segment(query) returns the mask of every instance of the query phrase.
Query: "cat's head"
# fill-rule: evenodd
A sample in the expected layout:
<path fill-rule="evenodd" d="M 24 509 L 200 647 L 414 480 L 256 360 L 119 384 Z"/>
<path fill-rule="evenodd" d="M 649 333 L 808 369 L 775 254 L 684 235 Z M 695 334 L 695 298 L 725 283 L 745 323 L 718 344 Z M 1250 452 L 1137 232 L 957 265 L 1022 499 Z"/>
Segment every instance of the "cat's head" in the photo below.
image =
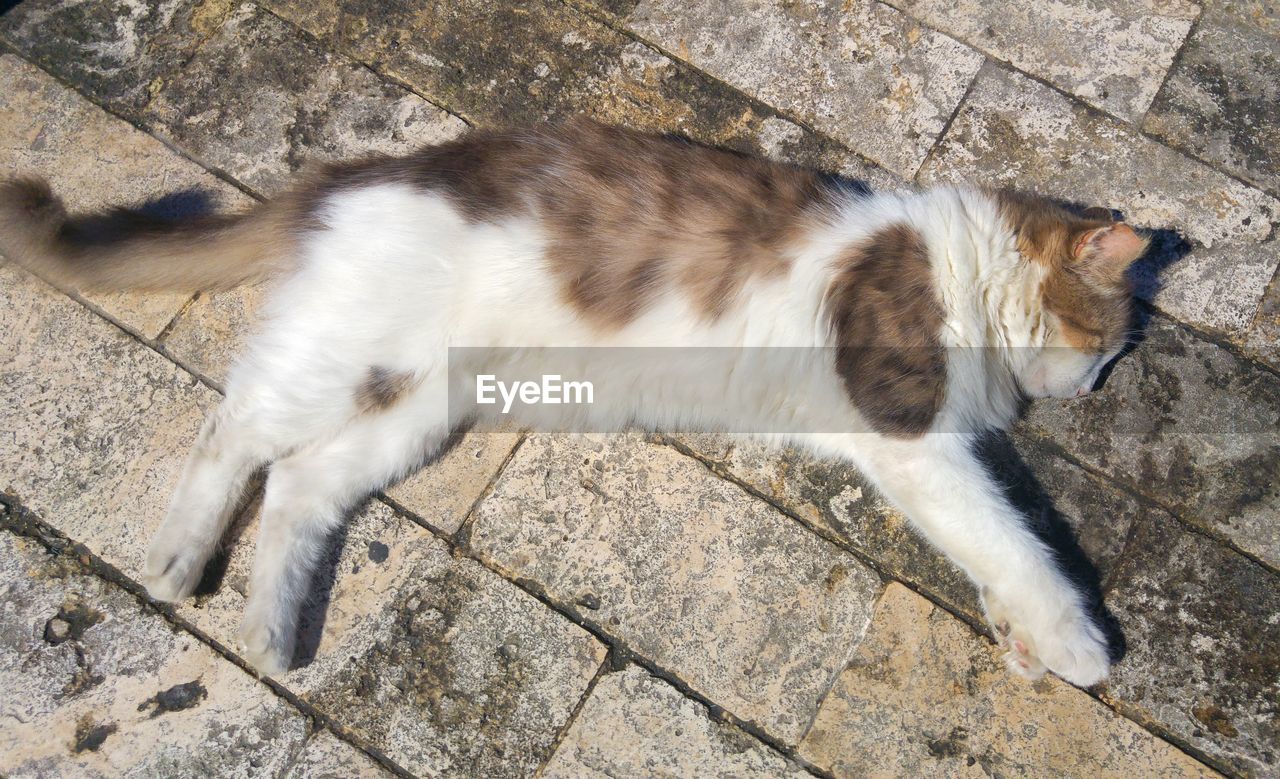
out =
<path fill-rule="evenodd" d="M 1126 271 L 1147 250 L 1148 240 L 1127 225 L 1113 220 L 1110 210 L 1095 207 L 1077 214 L 1045 198 L 1020 192 L 1002 191 L 997 194 L 1001 214 L 1016 237 L 1017 248 L 1025 259 L 1045 270 L 1036 302 L 1043 333 L 1035 355 L 1022 367 L 1018 379 L 1024 392 L 1033 397 L 1071 398 L 1090 393 L 1103 369 L 1126 345 L 1133 312 L 1132 288 Z"/>

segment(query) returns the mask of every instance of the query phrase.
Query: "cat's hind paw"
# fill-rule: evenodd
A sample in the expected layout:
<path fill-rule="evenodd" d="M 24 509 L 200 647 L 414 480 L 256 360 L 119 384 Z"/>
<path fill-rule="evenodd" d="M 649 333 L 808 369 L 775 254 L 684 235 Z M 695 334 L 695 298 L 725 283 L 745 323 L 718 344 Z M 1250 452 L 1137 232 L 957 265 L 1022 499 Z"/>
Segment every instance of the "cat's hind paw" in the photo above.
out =
<path fill-rule="evenodd" d="M 150 597 L 157 601 L 175 603 L 186 599 L 194 593 L 203 576 L 205 560 L 187 551 L 174 551 L 154 544 L 149 553 L 143 570 L 142 581 Z"/>
<path fill-rule="evenodd" d="M 241 627 L 236 647 L 238 653 L 262 676 L 277 677 L 289 670 L 292 657 L 292 649 L 291 642 L 284 641 L 268 625 L 247 616 Z"/>

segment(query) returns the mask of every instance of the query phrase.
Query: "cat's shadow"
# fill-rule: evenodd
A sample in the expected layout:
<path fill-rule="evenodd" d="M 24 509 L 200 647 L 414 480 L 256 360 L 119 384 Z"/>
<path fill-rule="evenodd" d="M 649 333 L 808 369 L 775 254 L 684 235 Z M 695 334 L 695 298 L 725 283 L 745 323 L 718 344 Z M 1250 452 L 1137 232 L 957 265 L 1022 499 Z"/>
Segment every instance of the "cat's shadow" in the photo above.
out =
<path fill-rule="evenodd" d="M 174 223 L 211 217 L 219 211 L 217 199 L 208 191 L 199 187 L 176 191 L 129 208 L 116 208 L 96 213 L 79 215 L 73 222 L 69 222 L 65 229 L 70 230 L 78 241 L 86 245 L 110 245 L 118 241 L 122 235 L 145 233 L 150 230 L 164 231 Z"/>

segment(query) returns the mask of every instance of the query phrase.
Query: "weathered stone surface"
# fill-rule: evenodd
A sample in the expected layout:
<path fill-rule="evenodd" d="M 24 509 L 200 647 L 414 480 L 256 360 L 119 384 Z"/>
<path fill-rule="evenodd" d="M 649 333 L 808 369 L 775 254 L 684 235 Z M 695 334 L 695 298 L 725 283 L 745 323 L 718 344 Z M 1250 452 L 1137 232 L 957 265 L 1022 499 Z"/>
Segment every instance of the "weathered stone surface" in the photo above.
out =
<path fill-rule="evenodd" d="M 434 537 L 377 503 L 350 526 L 323 612 L 314 620 L 316 663 L 286 676 L 286 683 L 408 765 L 530 766 L 539 763 L 603 657 L 603 648 L 587 634 L 475 564 L 454 561 Z M 15 269 L 0 268 L 0 376 L 4 482 L 34 511 L 129 575 L 140 571 L 150 534 L 161 520 L 188 445 L 217 394 L 198 385 L 170 363 L 69 300 Z M 239 527 L 223 587 L 205 598 L 178 606 L 179 612 L 227 646 L 234 645 L 255 532 Z M 385 700 L 364 708 L 352 705 L 352 655 L 369 671 L 366 692 L 401 700 L 394 684 L 416 679 L 428 687 L 449 689 L 456 700 L 411 698 L 397 707 Z M 419 609 L 441 609 L 450 625 L 404 611 L 420 587 Z M 519 647 L 507 658 L 498 651 L 512 641 Z M 413 654 L 425 644 L 433 655 Z"/>
<path fill-rule="evenodd" d="M 41 66 L 71 82 L 98 102 L 124 113 L 136 113 L 166 77 L 178 71 L 201 40 L 215 29 L 232 6 L 229 0 L 172 0 L 156 3 L 144 3 L 131 0 L 38 0 L 16 4 L 0 18 L 0 35 Z"/>
<path fill-rule="evenodd" d="M 315 663 L 289 673 L 285 682 L 414 774 L 516 777 L 529 774 L 549 756 L 554 741 L 604 658 L 606 648 L 581 629 L 474 562 L 453 557 L 444 543 L 374 503 L 367 522 L 351 529 L 332 591 Z"/>
<path fill-rule="evenodd" d="M 778 450 L 752 439 L 737 436 L 727 442 L 715 437 L 709 442 L 682 437 L 677 444 L 709 462 L 713 469 L 743 483 L 872 560 L 891 576 L 914 585 L 980 624 L 984 620 L 973 587 L 963 573 L 912 529 L 908 522 L 852 465 L 817 458 L 794 449 Z M 1006 441 L 986 448 L 995 476 L 1011 488 L 1016 504 L 1058 535 L 1069 534 L 1082 554 L 1071 558 L 1071 565 L 1097 584 L 1110 571 L 1133 522 L 1152 513 L 1146 506 L 1029 441 L 1016 439 L 1014 449 Z"/>
<path fill-rule="evenodd" d="M 983 71 L 943 142 L 922 170 L 921 180 L 993 183 L 1031 188 L 1066 200 L 1118 209 L 1134 225 L 1175 232 L 1185 240 L 1190 251 L 1179 259 L 1178 239 L 1169 232 L 1158 237 L 1164 249 L 1144 265 L 1139 292 L 1180 320 L 1236 332 L 1248 326 L 1280 259 L 1280 242 L 1273 236 L 1273 224 L 1280 220 L 1280 202 L 1134 132 L 1119 123 L 1072 103 L 1068 98 L 1021 75 L 988 64 Z"/>
<path fill-rule="evenodd" d="M 206 413 L 217 403 L 217 395 L 152 350 L 23 271 L 7 265 L 0 269 L 0 459 L 1 487 L 10 489 L 30 508 L 63 533 L 83 543 L 127 572 L 137 572 L 151 531 L 162 519 L 186 453 Z"/>
<path fill-rule="evenodd" d="M 307 718 L 260 683 L 186 633 L 173 630 L 160 615 L 143 608 L 131 594 L 80 571 L 77 563 L 52 556 L 31 540 L 0 531 L 0 719 L 0 772 L 9 777 L 64 776 L 207 776 L 252 777 L 281 771 L 300 750 L 307 734 Z M 66 624 L 65 632 L 50 631 L 56 621 Z"/>
<path fill-rule="evenodd" d="M 911 178 L 935 142 L 981 64 L 982 55 L 883 4 L 861 1 L 837 4 L 817 0 L 754 2 L 731 0 L 692 4 L 668 0 L 643 0 L 622 21 L 637 34 L 770 105 L 787 110 L 901 176 Z"/>
<path fill-rule="evenodd" d="M 228 373 L 236 358 L 243 354 L 258 321 L 258 314 L 269 292 L 269 283 L 264 283 L 214 294 L 200 293 L 175 322 L 162 341 L 163 350 L 184 366 L 224 388 Z"/>
<path fill-rule="evenodd" d="M 896 582 L 885 591 L 863 644 L 824 702 L 816 721 L 800 746 L 800 755 L 837 776 L 1096 776 L 1124 778 L 1135 776 L 1213 776 L 1212 771 L 1096 702 L 1085 693 L 1050 677 L 1032 684 L 1010 674 L 998 659 L 998 649 L 974 636 L 966 626 Z"/>
<path fill-rule="evenodd" d="M 183 147 L 223 169 L 256 190 L 268 193 L 280 190 L 304 163 L 378 152 L 392 154 L 451 139 L 465 130 L 466 124 L 404 89 L 386 82 L 361 65 L 324 50 L 292 26 L 248 3 L 238 7 L 181 71 L 170 75 L 147 108 L 147 116 L 157 122 Z"/>
<path fill-rule="evenodd" d="M 1207 1 L 1196 29 L 1147 116 L 1143 129 L 1175 146 L 1181 147 L 1275 193 L 1280 193 L 1280 163 L 1275 150 L 1280 147 L 1280 11 L 1280 6 L 1266 0 L 1213 0 Z"/>
<path fill-rule="evenodd" d="M 1075 456 L 1213 532 L 1228 537 L 1243 550 L 1280 568 L 1280 529 L 1275 520 L 1280 507 L 1280 378 L 1164 319 L 1152 319 L 1138 348 L 1115 366 L 1103 389 L 1075 402 L 1035 402 L 1021 429 L 1056 442 Z"/>
<path fill-rule="evenodd" d="M 779 116 L 775 110 L 754 103 L 636 41 L 555 0 L 515 4 L 473 0 L 447 3 L 377 2 L 370 0 L 268 0 L 265 5 L 332 45 L 412 86 L 416 90 L 479 125 L 518 125 L 582 114 L 642 129 L 683 133 L 699 141 L 760 153 L 870 181 L 875 187 L 900 186 L 898 178 Z"/>
<path fill-rule="evenodd" d="M 688 699 L 666 683 L 634 665 L 600 679 L 565 738 L 541 775 L 547 779 L 576 779 L 587 776 L 742 777 L 806 777 L 810 774 L 734 726 L 714 721 L 703 706 Z"/>
<path fill-rule="evenodd" d="M 795 742 L 817 707 L 817 700 L 859 639 L 880 584 L 877 578 L 856 561 L 672 449 L 629 436 L 535 436 L 525 441 L 476 512 L 469 545 L 508 575 L 535 582 L 555 600 L 575 610 L 742 719 L 756 722 L 783 740 Z"/>
<path fill-rule="evenodd" d="M 395 776 L 371 758 L 327 731 L 319 731 L 309 739 L 297 761 L 282 775 L 288 779 L 376 779 Z"/>
<path fill-rule="evenodd" d="M 313 585 L 314 602 L 305 609 L 295 667 L 280 678 L 283 684 L 407 770 L 424 775 L 515 776 L 528 774 L 549 756 L 553 742 L 604 658 L 605 648 L 589 634 L 474 562 L 453 556 L 443 542 L 378 501 L 370 501 L 337 535 Z M 257 532 L 256 510 L 247 521 L 232 531 L 232 541 L 214 593 L 178 606 L 178 613 L 220 642 L 233 645 L 243 606 Z"/>
<path fill-rule="evenodd" d="M 10 53 L 0 56 L 0 131 L 0 165 L 8 176 L 13 172 L 46 176 L 71 210 L 95 210 L 108 206 L 143 203 L 176 193 L 186 194 L 156 205 L 159 213 L 179 213 L 200 201 L 193 191 L 198 190 L 229 206 L 241 204 L 248 198 L 146 134 L 113 117 Z M 139 294 L 88 294 L 89 300 L 120 321 L 151 339 L 160 333 L 190 296 L 182 293 Z"/>
<path fill-rule="evenodd" d="M 1278 271 L 1260 305 L 1252 326 L 1240 339 L 1247 350 L 1275 369 L 1280 370 L 1280 271 Z"/>
<path fill-rule="evenodd" d="M 977 2 L 973 0 L 892 0 L 892 4 L 906 13 L 1028 73 L 1044 79 L 1077 96 L 1092 105 L 1127 120 L 1139 121 L 1148 109 L 1199 11 L 1199 6 L 1187 0 L 1111 0 L 1105 4 L 1076 0 L 1055 3 Z"/>
<path fill-rule="evenodd" d="M 1276 709 L 1280 688 L 1280 577 L 1201 535 L 1187 532 L 1169 523 L 1145 522 L 1133 540 L 1131 556 L 1119 570 L 1111 604 L 1127 636 L 1127 656 L 1113 671 L 1106 696 L 1123 712 L 1141 721 L 1153 721 L 1178 738 L 1246 775 L 1274 776 L 1280 768 L 1280 715 Z"/>
<path fill-rule="evenodd" d="M 394 134 L 406 94 L 322 48 L 338 46 L 487 126 L 581 112 L 864 177 L 869 170 L 848 150 L 572 9 L 588 2 L 409 4 L 272 2 L 322 37 L 320 44 L 248 5 L 180 0 L 157 5 L 29 0 L 0 19 L 0 34 L 134 121 L 153 120 L 187 148 L 257 187 L 269 188 L 311 148 L 326 156 L 358 153 Z M 1114 407 L 1038 406 L 1018 448 L 1108 581 L 1130 649 L 1106 695 L 1123 712 L 1237 772 L 1276 773 L 1276 575 L 1050 454 L 1061 443 L 1069 453 L 1273 565 L 1276 447 L 1256 431 L 1274 422 L 1274 378 L 1196 339 L 1181 348 L 1146 344 L 1119 368 Z M 482 554 L 713 699 L 793 744 L 816 711 L 808 701 L 834 680 L 862 630 L 844 629 L 864 591 L 828 575 L 844 557 L 735 491 L 727 498 L 661 456 L 618 467 L 616 454 L 594 455 L 624 489 L 547 452 L 529 455 L 520 486 L 507 488 L 504 513 Z M 380 752 L 422 774 L 529 773 L 544 760 L 603 657 L 600 643 L 481 567 L 449 556 L 439 540 L 375 502 L 354 517 L 319 583 L 320 603 L 309 611 L 302 662 L 283 682 Z M 135 574 L 201 417 L 218 399 L 144 347 L 0 260 L 0 482 L 127 574 Z M 1175 315 L 1224 330 L 1244 350 L 1277 366 L 1277 284 L 1252 313 L 1278 255 L 1276 202 L 1013 75 L 994 91 L 985 73 L 964 113 L 930 169 L 965 180 L 989 173 L 1070 197 L 1120 206 L 1133 221 L 1182 231 L 1192 253 L 1172 267 L 1157 303 Z M 139 773 L 381 775 L 382 769 L 344 741 L 242 702 L 265 689 L 216 656 L 192 676 L 240 696 L 198 695 L 185 676 L 147 687 L 169 644 L 131 631 L 99 650 L 131 657 L 123 704 L 97 705 L 122 675 L 95 682 L 104 655 L 58 654 L 57 707 L 24 748 L 56 734 L 27 773 L 119 775 L 158 742 L 166 752 Z M 825 700 L 829 724 L 840 693 L 876 699 L 847 716 L 879 712 L 869 752 L 827 739 L 822 765 L 889 752 L 882 772 L 1178 773 L 1180 757 L 1080 694 L 1051 685 L 1014 706 L 980 642 L 967 672 L 919 681 L 939 663 L 902 640 Z M 246 200 L 165 149 L 8 55 L 0 58 L 0 144 L 14 160 L 47 156 L 51 176 L 87 205 L 138 199 L 204 182 L 237 204 Z M 793 766 L 634 668 L 601 677 L 551 765 L 552 771 L 779 773 Z M 680 445 L 969 618 L 977 616 L 968 585 L 850 471 L 737 448 L 714 436 L 680 436 Z M 1243 29 L 1205 49 L 1189 48 L 1145 129 L 1275 192 L 1274 160 L 1250 156 L 1272 127 L 1252 106 L 1270 94 L 1253 33 Z M 389 491 L 396 503 L 450 534 L 506 458 L 515 437 L 491 442 L 465 437 L 443 462 Z M 197 299 L 168 332 L 163 349 L 204 376 L 221 377 L 252 321 L 258 290 Z M 249 511 L 228 557 L 213 567 L 204 595 L 178 612 L 230 646 L 239 619 L 255 528 Z M 51 611 L 23 628 L 41 652 L 0 650 L 0 664 L 98 641 L 98 631 L 157 616 L 85 601 L 107 619 L 86 628 L 60 590 Z M 92 299 L 143 337 L 154 338 L 182 302 L 182 298 Z M 1143 87 L 1165 51 L 1157 45 L 1149 63 L 1123 59 L 1125 42 L 1085 52 Z M 990 680 L 957 707 L 934 694 L 955 678 Z M 712 41 L 751 69 L 769 41 Z M 921 665 L 901 692 L 878 694 L 899 663 Z M 815 36 L 788 64 L 844 54 Z M 893 25 L 878 51 L 924 45 Z M 636 0 L 600 1 L 617 19 L 640 18 Z M 160 728 L 207 715 L 239 732 L 179 724 L 176 737 Z M 1254 14 L 1215 3 L 1197 26 L 1218 35 L 1214 14 Z M 1130 437 L 1125 428 L 1154 408 L 1157 429 Z M 1227 421 L 1248 434 L 1229 440 L 1201 434 Z M 202 646 L 170 633 L 185 663 Z M 914 127 L 921 114 L 892 114 L 883 126 Z M 947 619 L 939 612 L 902 618 L 906 628 Z M 164 700 L 198 705 L 150 718 Z M 0 689 L 0 719 L 22 695 Z M 790 108 L 809 121 L 814 91 Z M 774 720 L 800 710 L 796 735 Z M 0 583 L 0 626 L 14 608 Z M 1197 57 L 1229 74 L 1224 90 Z M 31 680 L 0 672 L 0 687 Z M 753 31 L 742 18 L 718 29 Z M 0 543 L 0 570 L 16 556 Z M 907 82 L 933 65 L 909 65 Z M 1130 557 L 1115 563 L 1127 531 Z M 881 187 L 895 177 L 871 167 Z"/>
<path fill-rule="evenodd" d="M 520 440 L 519 434 L 513 432 L 480 430 L 467 432 L 442 456 L 386 491 L 388 497 L 438 530 L 451 535 L 458 530 L 478 498 L 492 481 Z"/>

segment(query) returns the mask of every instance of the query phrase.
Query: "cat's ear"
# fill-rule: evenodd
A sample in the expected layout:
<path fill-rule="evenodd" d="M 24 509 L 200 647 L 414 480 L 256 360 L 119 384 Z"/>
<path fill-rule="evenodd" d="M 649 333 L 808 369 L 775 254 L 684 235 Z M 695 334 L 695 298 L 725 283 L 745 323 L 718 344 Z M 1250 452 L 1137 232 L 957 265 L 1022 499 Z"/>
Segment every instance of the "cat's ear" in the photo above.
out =
<path fill-rule="evenodd" d="M 1129 266 L 1146 252 L 1149 241 L 1124 223 L 1114 223 L 1107 226 L 1084 231 L 1075 239 L 1074 260 L 1078 265 L 1092 274 L 1108 280 L 1118 280 L 1123 278 Z"/>

